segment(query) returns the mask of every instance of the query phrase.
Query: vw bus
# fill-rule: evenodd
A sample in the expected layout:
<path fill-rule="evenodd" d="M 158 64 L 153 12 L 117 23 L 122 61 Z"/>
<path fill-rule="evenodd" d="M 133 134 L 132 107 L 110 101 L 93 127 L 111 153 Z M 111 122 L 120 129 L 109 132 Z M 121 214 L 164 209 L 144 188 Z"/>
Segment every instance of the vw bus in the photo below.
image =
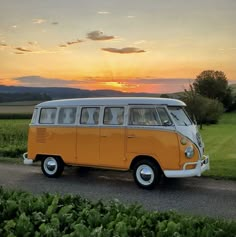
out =
<path fill-rule="evenodd" d="M 119 170 L 125 171 L 132 170 L 135 182 L 142 188 L 151 189 L 159 182 L 162 173 L 169 178 L 197 176 L 201 176 L 201 173 L 209 169 L 209 157 L 204 154 L 204 144 L 199 133 L 196 125 L 190 119 L 185 110 L 185 103 L 177 99 L 131 97 L 125 98 L 87 98 L 56 100 L 40 103 L 35 107 L 29 128 L 28 141 L 28 152 L 23 155 L 25 164 L 31 164 L 32 162 L 41 161 L 41 168 L 43 173 L 48 177 L 59 177 L 62 173 L 65 165 L 84 167 L 90 167 Z"/>

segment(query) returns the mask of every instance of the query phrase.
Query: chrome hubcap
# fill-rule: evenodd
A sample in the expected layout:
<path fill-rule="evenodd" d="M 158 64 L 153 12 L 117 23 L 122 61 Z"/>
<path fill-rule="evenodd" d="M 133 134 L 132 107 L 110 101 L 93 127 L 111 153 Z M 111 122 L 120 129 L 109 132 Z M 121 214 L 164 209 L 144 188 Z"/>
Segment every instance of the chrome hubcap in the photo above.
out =
<path fill-rule="evenodd" d="M 146 167 L 144 167 L 140 172 L 140 174 L 141 178 L 145 181 L 149 181 L 151 179 L 152 175 L 152 171 Z"/>
<path fill-rule="evenodd" d="M 56 158 L 50 157 L 49 157 L 45 159 L 44 164 L 44 169 L 46 172 L 47 173 L 51 175 L 52 175 L 57 171 L 58 165 L 56 160 L 54 159 Z"/>
<path fill-rule="evenodd" d="M 56 162 L 52 160 L 49 160 L 46 165 L 47 165 L 47 169 L 51 171 L 55 170 L 56 164 Z"/>
<path fill-rule="evenodd" d="M 136 175 L 137 181 L 141 184 L 145 186 L 147 186 L 153 183 L 155 177 L 153 169 L 148 165 L 144 164 L 143 164 L 139 166 L 136 171 Z"/>

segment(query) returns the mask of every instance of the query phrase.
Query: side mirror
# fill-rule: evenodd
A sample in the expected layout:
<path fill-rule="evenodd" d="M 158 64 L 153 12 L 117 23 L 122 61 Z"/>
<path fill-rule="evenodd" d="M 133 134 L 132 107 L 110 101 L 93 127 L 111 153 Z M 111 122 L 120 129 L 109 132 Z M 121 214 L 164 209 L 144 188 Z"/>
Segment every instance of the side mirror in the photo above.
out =
<path fill-rule="evenodd" d="M 168 120 L 164 120 L 163 123 L 164 126 L 171 126 L 172 124 L 173 123 Z"/>

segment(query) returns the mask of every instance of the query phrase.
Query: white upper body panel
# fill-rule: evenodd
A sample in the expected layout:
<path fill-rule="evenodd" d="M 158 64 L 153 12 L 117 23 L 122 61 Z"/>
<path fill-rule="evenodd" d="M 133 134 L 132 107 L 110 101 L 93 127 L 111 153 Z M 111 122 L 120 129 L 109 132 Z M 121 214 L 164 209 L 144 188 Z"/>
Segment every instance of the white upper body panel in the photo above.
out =
<path fill-rule="evenodd" d="M 135 105 L 156 105 L 177 106 L 185 106 L 187 105 L 183 102 L 179 100 L 175 99 L 160 98 L 148 97 L 99 97 L 97 98 L 85 98 L 71 99 L 55 100 L 39 103 L 41 104 L 36 105 L 36 109 L 38 107 L 47 107 L 68 106 L 103 106 L 110 105 L 108 106 L 117 105 L 130 105 L 128 104 Z"/>

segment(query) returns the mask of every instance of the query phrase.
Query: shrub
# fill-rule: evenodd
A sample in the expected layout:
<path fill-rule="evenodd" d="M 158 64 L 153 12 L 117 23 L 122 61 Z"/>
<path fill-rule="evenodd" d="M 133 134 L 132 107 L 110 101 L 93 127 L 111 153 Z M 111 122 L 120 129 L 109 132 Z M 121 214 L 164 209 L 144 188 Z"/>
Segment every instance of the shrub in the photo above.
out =
<path fill-rule="evenodd" d="M 186 216 L 171 212 L 162 213 L 158 212 L 149 212 L 136 205 L 125 206 L 117 201 L 112 201 L 106 204 L 100 201 L 95 203 L 90 202 L 78 196 L 67 195 L 63 196 L 46 194 L 39 196 L 34 196 L 28 193 L 17 191 L 7 191 L 0 188 L 0 236 L 61 236 L 67 237 L 80 236 L 108 236 L 121 236 L 125 237 L 152 236 L 159 236 L 163 237 L 176 236 L 200 237 L 221 236 L 233 237 L 236 233 L 236 223 L 232 221 L 215 220 L 211 218 Z"/>
<path fill-rule="evenodd" d="M 190 84 L 190 89 L 189 91 L 185 90 L 184 94 L 180 98 L 185 102 L 187 106 L 187 110 L 192 120 L 196 120 L 199 125 L 202 126 L 202 124 L 217 123 L 224 110 L 223 104 L 217 100 L 213 99 L 210 99 L 201 95 L 197 93 L 196 92 Z"/>

